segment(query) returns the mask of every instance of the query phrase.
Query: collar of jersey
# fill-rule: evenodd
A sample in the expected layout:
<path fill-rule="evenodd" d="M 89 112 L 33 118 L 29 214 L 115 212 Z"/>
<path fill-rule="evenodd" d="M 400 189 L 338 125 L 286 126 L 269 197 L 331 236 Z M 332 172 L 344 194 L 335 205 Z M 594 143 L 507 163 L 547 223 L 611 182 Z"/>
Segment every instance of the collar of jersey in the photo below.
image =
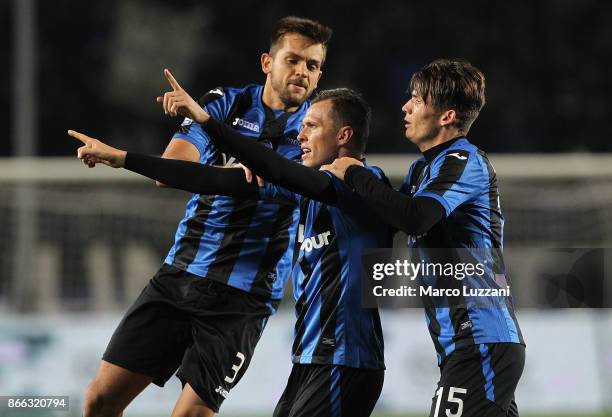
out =
<path fill-rule="evenodd" d="M 423 152 L 424 157 L 428 163 L 432 162 L 441 152 L 447 149 L 459 140 L 466 138 L 463 136 L 459 136 L 437 145 Z"/>
<path fill-rule="evenodd" d="M 310 102 L 311 101 L 307 100 L 301 104 L 295 112 L 286 112 L 282 109 L 273 109 L 269 107 L 264 103 L 263 98 L 263 94 L 264 86 L 260 86 L 260 90 L 258 94 L 259 96 L 259 101 L 264 109 L 264 111 L 271 111 L 274 116 L 274 119 L 277 119 L 285 113 L 289 113 L 290 117 L 304 110 L 305 107 L 309 106 Z"/>

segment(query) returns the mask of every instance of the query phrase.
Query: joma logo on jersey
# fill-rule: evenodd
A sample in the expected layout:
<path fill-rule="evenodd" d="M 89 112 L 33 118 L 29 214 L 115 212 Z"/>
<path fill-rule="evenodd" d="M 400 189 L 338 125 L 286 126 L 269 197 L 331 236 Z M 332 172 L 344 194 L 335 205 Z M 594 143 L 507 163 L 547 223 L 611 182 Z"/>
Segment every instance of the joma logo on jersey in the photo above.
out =
<path fill-rule="evenodd" d="M 466 156 L 461 156 L 459 152 L 455 152 L 453 153 L 448 153 L 447 156 L 452 156 L 460 160 L 465 160 L 469 158 Z"/>
<path fill-rule="evenodd" d="M 238 125 L 252 131 L 259 133 L 260 131 L 260 126 L 256 123 L 250 122 L 236 117 L 232 124 L 234 126 Z"/>
<path fill-rule="evenodd" d="M 223 96 L 224 94 L 223 90 L 220 88 L 216 88 L 209 91 L 210 94 L 214 94 L 219 96 Z"/>
<path fill-rule="evenodd" d="M 300 250 L 306 252 L 310 252 L 314 249 L 319 249 L 325 246 L 330 244 L 329 239 L 331 232 L 327 231 L 319 234 L 315 236 L 304 238 L 304 225 L 300 224 L 298 228 L 298 243 L 301 243 Z"/>

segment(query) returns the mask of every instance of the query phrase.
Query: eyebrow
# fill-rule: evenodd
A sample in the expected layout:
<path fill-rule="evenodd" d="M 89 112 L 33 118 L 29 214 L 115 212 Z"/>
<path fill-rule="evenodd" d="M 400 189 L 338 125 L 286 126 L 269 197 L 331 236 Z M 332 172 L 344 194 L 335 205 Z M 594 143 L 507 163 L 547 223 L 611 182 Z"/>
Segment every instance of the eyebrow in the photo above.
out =
<path fill-rule="evenodd" d="M 294 52 L 289 51 L 288 53 L 288 57 L 293 58 L 305 59 L 303 56 Z M 314 64 L 318 66 L 322 65 L 321 64 L 321 61 L 314 59 L 308 59 L 306 60 L 308 64 Z"/>
<path fill-rule="evenodd" d="M 302 126 L 304 126 L 306 124 L 321 124 L 321 118 L 314 116 L 309 116 L 308 118 L 304 118 L 302 121 Z"/>

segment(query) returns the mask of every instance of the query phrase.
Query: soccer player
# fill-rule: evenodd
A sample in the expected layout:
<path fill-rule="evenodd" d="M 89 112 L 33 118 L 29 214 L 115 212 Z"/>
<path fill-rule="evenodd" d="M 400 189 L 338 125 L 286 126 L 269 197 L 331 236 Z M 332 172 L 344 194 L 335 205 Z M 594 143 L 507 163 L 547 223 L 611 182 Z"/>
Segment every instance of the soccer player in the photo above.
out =
<path fill-rule="evenodd" d="M 433 253 L 440 257 L 440 251 L 428 248 L 446 248 L 442 257 L 452 261 L 461 250 L 470 252 L 474 259 L 497 267 L 483 280 L 466 278 L 461 285 L 495 289 L 507 287 L 501 256 L 504 220 L 499 203 L 499 194 L 495 172 L 485 153 L 469 142 L 466 135 L 485 103 L 485 78 L 482 72 L 464 60 L 441 59 L 430 63 L 412 76 L 410 83 L 411 98 L 403 107 L 406 137 L 417 146 L 423 156 L 413 163 L 399 192 L 394 191 L 364 168 L 362 163 L 355 158 L 342 158 L 335 161 L 329 169 L 366 201 L 368 205 L 389 223 L 409 234 L 409 246 L 423 253 Z M 423 298 L 428 327 L 436 349 L 441 375 L 431 408 L 431 417 L 450 415 L 468 417 L 499 416 L 519 416 L 513 395 L 523 370 L 525 358 L 525 344 L 515 316 L 510 297 L 489 297 L 485 300 L 460 296 L 438 298 L 428 297 Z M 459 280 L 438 277 L 437 288 L 459 287 Z"/>
<path fill-rule="evenodd" d="M 212 138 L 270 183 L 261 188 L 247 182 L 240 169 L 225 169 L 203 166 L 182 161 L 172 161 L 120 151 L 79 133 L 70 131 L 70 135 L 82 140 L 85 145 L 79 149 L 79 157 L 84 159 L 97 158 L 114 167 L 124 167 L 175 187 L 202 193 L 223 193 L 240 197 L 284 200 L 300 208 L 300 221 L 293 272 L 297 319 L 292 353 L 294 365 L 285 390 L 274 412 L 274 417 L 294 417 L 369 416 L 381 392 L 384 376 L 384 364 L 382 330 L 377 309 L 366 309 L 361 307 L 361 253 L 366 248 L 389 245 L 389 229 L 371 210 L 367 209 L 345 184 L 327 172 L 317 169 L 341 155 L 362 159 L 369 130 L 370 108 L 361 96 L 348 89 L 327 90 L 319 93 L 306 113 L 298 139 L 301 145 L 303 165 L 287 160 L 264 146 L 244 139 L 241 135 L 210 117 L 180 88 L 170 76 L 175 92 L 167 101 L 166 111 L 183 113 L 187 107 L 190 119 L 198 121 Z M 378 168 L 366 166 L 374 175 L 385 182 L 385 177 Z"/>
<path fill-rule="evenodd" d="M 290 205 L 274 202 L 197 193 L 188 202 L 185 216 L 178 227 L 174 244 L 160 269 L 128 311 L 115 331 L 105 352 L 97 374 L 85 394 L 84 417 L 116 417 L 151 381 L 161 387 L 177 369 L 184 388 L 171 415 L 176 416 L 210 416 L 217 412 L 230 391 L 242 378 L 268 318 L 278 307 L 291 266 L 292 250 L 298 212 Z M 248 140 L 265 142 L 285 158 L 299 158 L 300 150 L 295 138 L 309 104 L 307 100 L 315 89 L 320 78 L 331 30 L 318 22 L 298 17 L 285 17 L 274 26 L 269 52 L 261 55 L 261 68 L 266 76 L 265 85 L 249 85 L 243 88 L 214 88 L 198 101 L 213 118 L 248 136 Z M 224 164 L 229 158 L 213 145 L 201 126 L 186 118 L 164 152 L 164 158 L 192 161 L 204 164 Z"/>

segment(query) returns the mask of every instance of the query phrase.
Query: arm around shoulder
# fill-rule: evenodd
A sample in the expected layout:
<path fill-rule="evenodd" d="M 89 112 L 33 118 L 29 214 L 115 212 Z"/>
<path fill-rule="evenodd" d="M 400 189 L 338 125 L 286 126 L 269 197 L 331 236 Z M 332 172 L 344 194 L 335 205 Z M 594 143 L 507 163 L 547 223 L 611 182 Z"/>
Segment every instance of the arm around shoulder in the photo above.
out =
<path fill-rule="evenodd" d="M 371 208 L 380 215 L 383 220 L 394 227 L 405 232 L 410 235 L 417 236 L 424 234 L 436 224 L 445 218 L 446 213 L 444 207 L 435 199 L 427 197 L 411 197 L 395 190 L 375 176 L 372 172 L 363 167 L 357 166 L 351 166 L 346 170 L 345 181 L 364 201 Z"/>

